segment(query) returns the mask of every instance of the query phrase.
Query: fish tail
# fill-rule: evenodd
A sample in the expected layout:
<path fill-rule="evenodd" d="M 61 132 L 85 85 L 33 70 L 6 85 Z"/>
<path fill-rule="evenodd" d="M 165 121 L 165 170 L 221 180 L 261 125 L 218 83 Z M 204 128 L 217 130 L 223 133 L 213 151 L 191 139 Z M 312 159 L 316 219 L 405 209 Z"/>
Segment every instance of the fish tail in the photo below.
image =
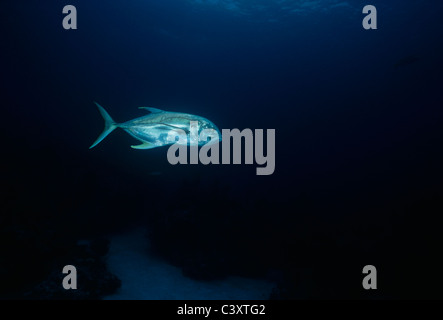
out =
<path fill-rule="evenodd" d="M 101 142 L 101 141 L 115 129 L 119 126 L 118 125 L 111 117 L 103 107 L 101 106 L 96 102 L 94 102 L 96 105 L 105 122 L 105 126 L 103 131 L 96 140 L 89 148 L 90 149 L 91 149 Z"/>

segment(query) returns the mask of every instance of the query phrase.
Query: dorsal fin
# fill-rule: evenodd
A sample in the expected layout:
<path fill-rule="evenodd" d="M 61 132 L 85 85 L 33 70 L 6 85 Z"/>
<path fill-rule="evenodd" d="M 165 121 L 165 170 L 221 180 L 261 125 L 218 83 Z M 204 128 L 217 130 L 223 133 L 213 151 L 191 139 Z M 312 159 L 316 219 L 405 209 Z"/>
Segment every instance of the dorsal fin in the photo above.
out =
<path fill-rule="evenodd" d="M 159 113 L 164 112 L 163 110 L 151 107 L 139 107 L 139 109 L 145 109 L 152 113 Z"/>

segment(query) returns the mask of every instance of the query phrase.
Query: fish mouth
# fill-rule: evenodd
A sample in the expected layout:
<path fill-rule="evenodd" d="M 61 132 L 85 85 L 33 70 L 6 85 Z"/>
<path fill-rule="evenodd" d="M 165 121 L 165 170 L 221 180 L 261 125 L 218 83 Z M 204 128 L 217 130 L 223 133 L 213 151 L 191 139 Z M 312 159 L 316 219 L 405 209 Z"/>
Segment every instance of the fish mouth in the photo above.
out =
<path fill-rule="evenodd" d="M 200 131 L 199 132 L 199 140 L 198 144 L 201 146 L 206 145 L 211 145 L 219 142 L 222 140 L 222 136 L 220 131 L 217 126 L 213 125 L 215 124 L 210 123 L 209 125 L 202 126 Z M 203 137 L 200 135 L 204 132 L 205 132 Z M 204 139 L 200 140 L 201 136 Z"/>

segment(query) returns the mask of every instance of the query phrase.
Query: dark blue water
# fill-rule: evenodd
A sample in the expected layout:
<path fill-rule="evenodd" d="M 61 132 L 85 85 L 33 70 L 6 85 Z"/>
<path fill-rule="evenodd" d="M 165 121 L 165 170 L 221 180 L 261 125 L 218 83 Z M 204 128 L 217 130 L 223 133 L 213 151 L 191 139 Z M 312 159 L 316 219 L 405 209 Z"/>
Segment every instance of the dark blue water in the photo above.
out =
<path fill-rule="evenodd" d="M 436 273 L 443 263 L 434 253 L 442 249 L 441 220 L 442 179 L 443 23 L 443 4 L 437 1 L 260 1 L 134 0 L 98 2 L 71 1 L 78 13 L 78 30 L 64 30 L 62 9 L 66 2 L 54 1 L 48 4 L 36 1 L 2 3 L 0 17 L 2 33 L 1 56 L 3 162 L 2 167 L 2 214 L 0 231 L 6 252 L 0 276 L 12 279 L 1 297 L 19 296 L 44 279 L 74 253 L 77 239 L 105 239 L 134 225 L 144 225 L 159 256 L 184 270 L 184 275 L 205 281 L 236 275 L 276 281 L 280 289 L 274 298 L 361 297 L 442 297 L 437 285 L 414 279 L 408 287 L 404 280 L 410 272 L 425 272 L 434 283 L 443 283 Z M 102 130 L 102 120 L 92 101 L 100 102 L 118 123 L 146 114 L 137 107 L 145 106 L 200 115 L 213 121 L 220 129 L 276 129 L 276 166 L 273 176 L 256 176 L 256 165 L 170 165 L 166 159 L 167 148 L 136 150 L 129 148 L 137 141 L 118 129 L 92 150 L 87 149 Z M 365 264 L 373 264 L 386 273 L 385 287 L 372 295 L 361 289 L 361 270 Z M 362 8 L 368 3 L 378 8 L 378 30 L 364 30 Z M 28 260 L 46 261 L 32 279 L 20 279 L 20 270 Z M 308 272 L 314 280 L 306 284 L 308 290 L 296 286 Z M 327 264 L 338 276 L 332 279 L 325 276 L 323 270 Z"/>

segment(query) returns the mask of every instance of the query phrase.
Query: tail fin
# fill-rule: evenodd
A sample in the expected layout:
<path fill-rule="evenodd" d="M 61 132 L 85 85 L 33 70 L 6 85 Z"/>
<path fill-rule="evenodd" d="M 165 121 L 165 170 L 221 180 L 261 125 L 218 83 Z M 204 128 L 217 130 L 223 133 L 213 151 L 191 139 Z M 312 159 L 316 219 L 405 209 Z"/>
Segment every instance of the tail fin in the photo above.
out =
<path fill-rule="evenodd" d="M 105 126 L 103 131 L 97 139 L 89 148 L 90 149 L 91 149 L 101 142 L 105 137 L 118 127 L 118 126 L 111 117 L 102 106 L 100 106 L 97 102 L 93 102 L 95 103 L 105 122 Z"/>

